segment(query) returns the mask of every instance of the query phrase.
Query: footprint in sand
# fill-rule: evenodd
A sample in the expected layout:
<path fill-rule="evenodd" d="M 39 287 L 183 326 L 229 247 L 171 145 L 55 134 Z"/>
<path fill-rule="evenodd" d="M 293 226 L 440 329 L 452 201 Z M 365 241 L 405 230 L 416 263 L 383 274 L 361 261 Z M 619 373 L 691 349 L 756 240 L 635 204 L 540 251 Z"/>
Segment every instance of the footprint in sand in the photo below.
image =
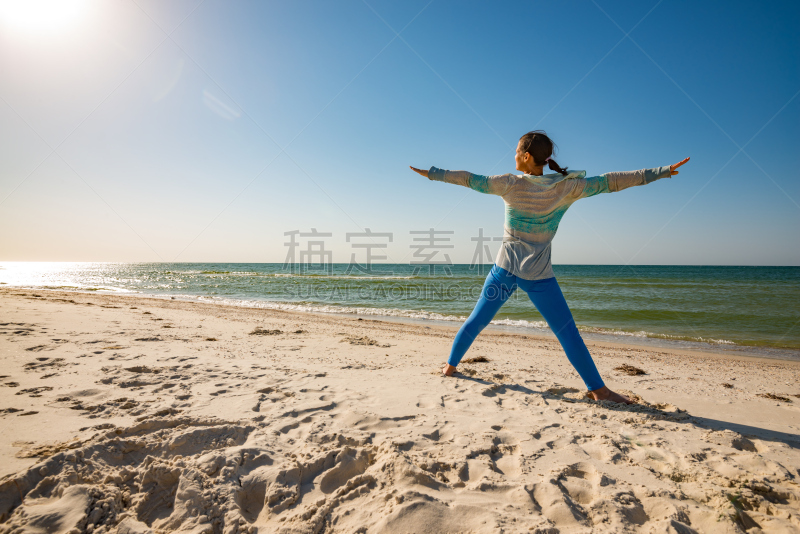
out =
<path fill-rule="evenodd" d="M 378 485 L 375 476 L 365 473 L 375 461 L 376 451 L 371 446 L 354 447 L 346 445 L 344 447 L 320 453 L 285 465 L 269 478 L 273 480 L 264 496 L 264 506 L 274 515 L 288 510 L 286 521 L 292 523 L 300 521 L 311 531 L 316 531 L 323 523 L 327 515 L 345 499 L 349 500 L 367 493 Z"/>
<path fill-rule="evenodd" d="M 428 395 L 424 395 L 419 397 L 416 403 L 417 407 L 422 409 L 441 408 L 445 407 L 444 400 L 444 396 L 440 395 L 436 395 L 432 396 Z"/>
<path fill-rule="evenodd" d="M 561 427 L 561 423 L 552 423 L 544 426 L 538 429 L 532 433 L 532 437 L 537 440 L 548 439 L 549 436 L 553 436 Z"/>
<path fill-rule="evenodd" d="M 26 323 L 0 323 L 0 334 L 7 334 L 17 336 L 26 336 L 31 334 L 35 332 L 33 327 L 37 325 L 26 325 Z"/>
<path fill-rule="evenodd" d="M 266 402 L 274 403 L 287 400 L 287 399 L 295 396 L 294 392 L 282 391 L 275 387 L 265 387 L 256 392 L 260 394 L 258 399 L 252 410 L 256 412 L 260 412 L 263 404 Z"/>
<path fill-rule="evenodd" d="M 297 406 L 279 416 L 273 419 L 279 426 L 271 430 L 277 435 L 284 435 L 292 441 L 299 440 L 306 440 L 308 436 L 316 433 L 329 424 L 331 416 L 329 412 L 337 405 L 333 402 L 321 403 L 313 403 Z M 287 421 L 291 421 L 290 423 L 286 424 Z"/>
<path fill-rule="evenodd" d="M 532 493 L 535 500 L 541 507 L 543 515 L 553 522 L 556 528 L 562 529 L 570 527 L 587 526 L 591 525 L 593 516 L 607 515 L 614 510 L 594 510 L 591 505 L 597 501 L 603 503 L 608 501 L 607 497 L 610 491 L 598 488 L 615 484 L 614 480 L 599 473 L 591 464 L 579 463 L 564 467 L 547 481 L 534 484 Z M 609 531 L 614 531 L 612 522 L 609 526 Z"/>
<path fill-rule="evenodd" d="M 68 407 L 73 410 L 85 412 L 90 418 L 103 417 L 112 417 L 120 415 L 137 415 L 144 410 L 129 412 L 140 405 L 139 401 L 123 397 L 111 400 L 103 400 L 98 404 L 88 404 L 88 399 L 75 398 L 68 395 L 57 398 L 56 402 L 72 403 Z M 73 393 L 76 397 L 92 397 L 103 393 L 101 390 L 86 390 Z"/>
<path fill-rule="evenodd" d="M 600 437 L 592 436 L 591 438 L 579 440 L 580 448 L 592 458 L 605 463 L 614 464 L 620 463 L 626 460 L 627 456 L 623 455 L 615 441 L 604 436 Z"/>
<path fill-rule="evenodd" d="M 41 393 L 44 392 L 53 390 L 53 387 L 47 386 L 42 386 L 38 387 L 24 389 L 17 392 L 16 391 L 16 395 L 28 394 L 31 397 L 42 397 Z"/>
<path fill-rule="evenodd" d="M 155 368 L 142 365 L 140 366 L 136 366 L 125 368 L 123 370 L 134 373 L 149 373 L 154 374 L 159 373 L 163 370 L 160 368 Z"/>
<path fill-rule="evenodd" d="M 495 436 L 492 440 L 492 445 L 487 449 L 482 449 L 474 451 L 468 456 L 468 460 L 480 460 L 487 459 L 489 469 L 506 477 L 514 478 L 521 474 L 521 458 L 519 446 L 513 439 L 508 442 L 506 438 L 499 436 Z"/>
<path fill-rule="evenodd" d="M 54 368 L 64 367 L 68 365 L 64 358 L 37 357 L 36 361 L 27 363 L 23 367 L 26 371 L 47 370 Z"/>

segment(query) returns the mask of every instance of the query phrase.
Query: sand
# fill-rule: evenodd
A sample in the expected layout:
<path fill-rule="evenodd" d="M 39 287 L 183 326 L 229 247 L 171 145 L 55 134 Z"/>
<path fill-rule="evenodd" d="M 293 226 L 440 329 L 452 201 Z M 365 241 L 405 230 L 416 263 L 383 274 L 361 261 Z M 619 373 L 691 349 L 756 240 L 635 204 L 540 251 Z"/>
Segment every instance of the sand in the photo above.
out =
<path fill-rule="evenodd" d="M 800 364 L 789 362 L 596 343 L 589 346 L 610 388 L 636 395 L 641 404 L 629 407 L 586 399 L 582 383 L 554 339 L 487 330 L 478 339 L 466 357 L 489 360 L 459 365 L 460 374 L 448 379 L 439 374 L 457 328 L 343 316 L 292 313 L 143 297 L 0 288 L 0 532 L 128 533 L 167 532 L 224 533 L 390 533 L 800 532 Z"/>

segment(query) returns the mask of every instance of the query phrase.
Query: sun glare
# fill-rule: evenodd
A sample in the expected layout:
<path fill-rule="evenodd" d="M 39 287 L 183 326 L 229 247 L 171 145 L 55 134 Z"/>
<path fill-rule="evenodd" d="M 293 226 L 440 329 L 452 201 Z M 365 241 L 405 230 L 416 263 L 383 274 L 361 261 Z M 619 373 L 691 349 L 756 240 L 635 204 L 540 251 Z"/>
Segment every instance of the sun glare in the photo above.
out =
<path fill-rule="evenodd" d="M 9 30 L 30 33 L 49 33 L 66 31 L 72 28 L 82 17 L 86 9 L 87 0 L 0 0 L 0 25 Z"/>

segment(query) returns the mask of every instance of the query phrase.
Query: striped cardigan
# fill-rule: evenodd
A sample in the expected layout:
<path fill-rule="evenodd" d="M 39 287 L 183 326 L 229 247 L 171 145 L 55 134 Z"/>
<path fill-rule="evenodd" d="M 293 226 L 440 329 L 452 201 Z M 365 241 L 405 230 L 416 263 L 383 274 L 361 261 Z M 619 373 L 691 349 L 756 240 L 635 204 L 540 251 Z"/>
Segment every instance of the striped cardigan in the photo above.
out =
<path fill-rule="evenodd" d="M 484 176 L 462 171 L 452 171 L 431 167 L 428 175 L 429 179 L 465 186 L 485 194 L 491 194 L 501 196 L 505 203 L 504 235 L 502 244 L 495 261 L 496 265 L 523 279 L 534 280 L 554 277 L 551 264 L 551 242 L 556 232 L 560 221 L 566 211 L 576 200 L 601 193 L 616 192 L 633 186 L 648 184 L 658 179 L 670 176 L 670 166 L 656 168 L 624 172 L 613 172 L 586 178 L 585 171 L 572 171 L 566 177 L 559 173 L 537 176 L 525 174 L 519 175 L 509 174 L 490 176 Z"/>

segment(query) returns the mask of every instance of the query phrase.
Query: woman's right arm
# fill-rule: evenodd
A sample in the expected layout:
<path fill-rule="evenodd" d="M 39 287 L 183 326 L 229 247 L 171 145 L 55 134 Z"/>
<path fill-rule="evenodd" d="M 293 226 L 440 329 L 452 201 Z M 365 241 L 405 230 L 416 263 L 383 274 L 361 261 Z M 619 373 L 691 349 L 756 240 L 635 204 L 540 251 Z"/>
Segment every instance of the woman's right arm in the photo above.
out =
<path fill-rule="evenodd" d="M 598 176 L 574 180 L 572 195 L 575 200 L 592 196 L 600 193 L 615 192 L 637 185 L 645 185 L 662 178 L 669 177 L 679 173 L 675 169 L 686 163 L 690 158 L 687 158 L 677 164 L 655 168 L 621 172 L 611 172 Z"/>

